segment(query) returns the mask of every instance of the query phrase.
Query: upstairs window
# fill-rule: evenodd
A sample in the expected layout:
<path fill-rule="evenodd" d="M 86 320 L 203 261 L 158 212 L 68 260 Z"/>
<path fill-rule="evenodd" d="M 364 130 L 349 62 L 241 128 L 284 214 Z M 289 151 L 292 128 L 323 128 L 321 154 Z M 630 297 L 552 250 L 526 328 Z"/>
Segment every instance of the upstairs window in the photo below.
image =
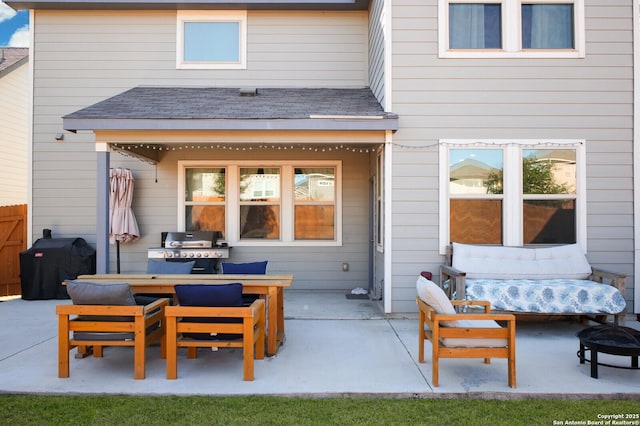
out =
<path fill-rule="evenodd" d="M 449 49 L 502 49 L 501 4 L 475 4 L 449 3 Z"/>
<path fill-rule="evenodd" d="M 179 11 L 177 15 L 177 68 L 182 69 L 246 69 L 246 12 L 232 12 L 218 11 L 214 12 L 202 11 L 197 12 L 187 11 Z"/>
<path fill-rule="evenodd" d="M 480 58 L 540 57 L 542 58 L 584 57 L 584 0 L 488 0 L 439 0 L 439 45 L 441 57 Z"/>

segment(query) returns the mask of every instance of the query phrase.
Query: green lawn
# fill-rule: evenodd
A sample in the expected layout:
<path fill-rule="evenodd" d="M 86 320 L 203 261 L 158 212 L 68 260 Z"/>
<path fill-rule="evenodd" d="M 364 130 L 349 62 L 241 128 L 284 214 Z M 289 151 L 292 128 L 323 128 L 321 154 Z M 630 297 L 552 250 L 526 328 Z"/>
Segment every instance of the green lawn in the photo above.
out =
<path fill-rule="evenodd" d="M 0 395 L 1 424 L 14 426 L 25 425 L 261 425 L 435 425 L 523 425 L 527 426 L 544 425 L 596 424 L 601 420 L 603 425 L 639 425 L 640 401 L 634 400 L 539 400 L 415 399 L 342 398 L 313 399 L 257 396 L 252 397 L 162 396 L 155 397 L 86 395 Z M 623 415 L 618 419 L 604 417 L 610 415 Z"/>

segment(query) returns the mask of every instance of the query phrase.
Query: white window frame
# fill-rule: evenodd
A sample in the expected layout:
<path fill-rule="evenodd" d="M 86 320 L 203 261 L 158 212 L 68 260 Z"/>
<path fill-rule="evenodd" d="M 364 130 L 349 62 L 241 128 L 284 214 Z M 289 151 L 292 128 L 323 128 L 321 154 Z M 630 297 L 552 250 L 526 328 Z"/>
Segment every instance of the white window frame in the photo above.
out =
<path fill-rule="evenodd" d="M 177 193 L 178 205 L 177 217 L 178 221 L 178 230 L 184 231 L 186 227 L 184 190 L 185 192 L 185 168 L 199 167 L 204 168 L 226 168 L 226 201 L 225 212 L 226 220 L 225 239 L 231 246 L 342 246 L 342 161 L 324 160 L 315 161 L 311 160 L 297 161 L 293 160 L 281 161 L 215 161 L 183 160 L 178 162 L 178 189 Z M 334 167 L 336 171 L 335 180 L 335 218 L 335 240 L 294 240 L 294 208 L 293 179 L 294 169 L 299 167 Z M 281 172 L 280 229 L 280 239 L 276 240 L 266 239 L 240 239 L 240 202 L 238 181 L 240 168 L 246 167 L 280 168 Z"/>
<path fill-rule="evenodd" d="M 446 254 L 446 247 L 450 244 L 449 203 L 449 153 L 450 149 L 502 149 L 504 154 L 503 161 L 503 179 L 504 193 L 500 196 L 503 200 L 503 246 L 523 246 L 523 200 L 533 197 L 522 194 L 522 149 L 576 149 L 576 241 L 585 251 L 587 238 L 586 213 L 586 157 L 585 140 L 577 139 L 528 140 L 518 139 L 492 139 L 472 140 L 444 139 L 439 141 L 439 241 L 440 254 Z"/>
<path fill-rule="evenodd" d="M 439 58 L 585 58 L 585 11 L 584 0 L 438 0 L 438 20 Z M 487 4 L 491 3 L 502 4 L 502 35 L 503 49 L 449 49 L 449 3 Z M 572 3 L 574 7 L 574 37 L 575 45 L 574 49 L 522 49 L 521 8 L 522 3 L 527 4 L 567 4 Z"/>
<path fill-rule="evenodd" d="M 177 19 L 176 64 L 177 69 L 246 69 L 247 55 L 247 11 L 177 11 Z M 184 61 L 184 22 L 239 22 L 239 62 L 190 62 Z"/>

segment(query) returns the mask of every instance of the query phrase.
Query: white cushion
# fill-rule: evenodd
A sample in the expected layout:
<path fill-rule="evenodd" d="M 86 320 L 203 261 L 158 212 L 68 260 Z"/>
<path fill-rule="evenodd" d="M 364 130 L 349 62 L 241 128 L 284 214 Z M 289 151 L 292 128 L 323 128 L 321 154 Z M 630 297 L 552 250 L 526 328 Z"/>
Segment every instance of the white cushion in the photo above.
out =
<path fill-rule="evenodd" d="M 444 291 L 435 283 L 422 276 L 419 276 L 416 285 L 417 293 L 421 300 L 423 301 L 435 310 L 437 314 L 442 314 L 449 315 L 456 314 L 456 311 Z M 444 321 L 440 323 L 446 326 L 455 327 L 458 321 Z"/>
<path fill-rule="evenodd" d="M 441 344 L 447 347 L 506 347 L 508 343 L 507 339 L 485 338 L 471 339 L 473 338 L 445 338 L 440 340 Z M 459 320 L 457 323 L 456 328 L 501 328 L 495 321 L 489 320 Z"/>
<path fill-rule="evenodd" d="M 457 269 L 466 273 L 467 278 L 494 279 L 587 279 L 591 274 L 591 268 L 581 247 L 577 244 L 540 248 L 533 248 L 473 245 L 453 243 L 453 257 L 452 266 Z"/>

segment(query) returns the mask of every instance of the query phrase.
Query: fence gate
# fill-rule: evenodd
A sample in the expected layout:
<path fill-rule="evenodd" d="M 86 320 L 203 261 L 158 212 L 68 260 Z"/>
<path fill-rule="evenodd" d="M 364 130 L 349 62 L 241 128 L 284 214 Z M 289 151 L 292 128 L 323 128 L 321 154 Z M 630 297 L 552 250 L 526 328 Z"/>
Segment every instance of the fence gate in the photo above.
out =
<path fill-rule="evenodd" d="M 21 294 L 20 267 L 19 253 L 26 250 L 27 238 L 27 204 L 22 205 L 4 206 L 0 207 L 0 296 L 17 295 Z"/>

